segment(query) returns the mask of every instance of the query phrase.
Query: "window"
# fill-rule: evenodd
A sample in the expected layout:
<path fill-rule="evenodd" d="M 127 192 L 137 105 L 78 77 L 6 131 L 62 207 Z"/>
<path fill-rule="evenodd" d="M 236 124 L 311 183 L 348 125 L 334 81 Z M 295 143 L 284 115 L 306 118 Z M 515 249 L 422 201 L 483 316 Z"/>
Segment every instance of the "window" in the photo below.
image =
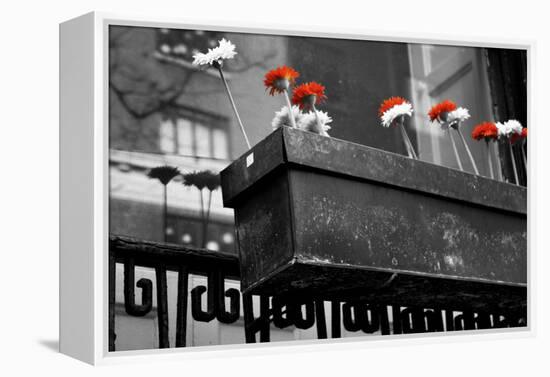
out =
<path fill-rule="evenodd" d="M 175 130 L 171 121 L 169 120 L 162 120 L 160 127 L 160 148 L 163 152 L 168 153 L 175 153 L 175 148 L 174 139 L 175 137 L 174 132 Z"/>
<path fill-rule="evenodd" d="M 410 44 L 409 51 L 411 78 L 411 99 L 416 110 L 411 121 L 414 125 L 420 159 L 450 167 L 459 168 L 452 148 L 448 133 L 443 131 L 437 126 L 432 126 L 427 118 L 426 111 L 434 104 L 446 99 L 453 99 L 458 105 L 470 109 L 471 118 L 463 124 L 461 128 L 481 175 L 488 176 L 488 165 L 482 162 L 487 161 L 484 143 L 473 141 L 469 136 L 474 126 L 483 121 L 491 121 L 493 116 L 486 70 L 483 60 L 483 49 L 468 47 Z M 465 157 L 462 161 L 465 170 L 473 173 L 473 167 Z M 456 143 L 460 156 L 466 156 L 466 152 L 461 142 Z M 498 162 L 496 145 L 491 144 L 493 160 Z M 501 168 L 495 167 L 495 172 L 500 172 Z"/>
<path fill-rule="evenodd" d="M 229 141 L 228 132 L 223 128 L 219 127 L 213 119 L 210 126 L 206 121 L 194 121 L 189 118 L 182 117 L 176 120 L 168 119 L 162 121 L 160 125 L 159 136 L 159 144 L 160 150 L 164 153 L 174 153 L 183 156 L 188 156 L 229 160 Z"/>
<path fill-rule="evenodd" d="M 211 149 L 210 136 L 210 129 L 202 124 L 198 123 L 195 126 L 195 134 L 196 156 L 204 157 L 205 156 L 212 157 Z"/>
<path fill-rule="evenodd" d="M 223 130 L 217 129 L 212 130 L 213 140 L 213 145 L 216 146 L 213 150 L 213 157 L 220 159 L 229 159 L 229 148 L 227 134 Z"/>
<path fill-rule="evenodd" d="M 193 142 L 193 127 L 192 122 L 187 119 L 177 119 L 177 153 L 181 155 L 194 155 Z"/>

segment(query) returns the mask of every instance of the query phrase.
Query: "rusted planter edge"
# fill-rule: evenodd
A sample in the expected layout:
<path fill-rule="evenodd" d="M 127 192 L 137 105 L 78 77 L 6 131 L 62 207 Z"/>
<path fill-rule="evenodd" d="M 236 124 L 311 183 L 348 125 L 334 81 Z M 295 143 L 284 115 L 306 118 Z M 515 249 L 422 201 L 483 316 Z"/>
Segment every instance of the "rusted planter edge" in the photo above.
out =
<path fill-rule="evenodd" d="M 223 200 L 226 207 L 234 207 L 234 202 L 238 196 L 249 188 L 256 182 L 285 163 L 289 163 L 349 177 L 366 180 L 432 195 L 525 215 L 527 211 L 527 191 L 525 187 L 502 182 L 418 160 L 414 160 L 401 155 L 338 139 L 321 136 L 313 133 L 287 127 L 282 127 L 272 133 L 221 172 Z"/>
<path fill-rule="evenodd" d="M 275 278 L 281 272 L 297 264 L 305 266 L 328 268 L 332 270 L 347 269 L 365 271 L 363 272 L 386 273 L 389 275 L 403 275 L 414 276 L 422 278 L 438 280 L 452 280 L 458 282 L 464 282 L 492 286 L 508 287 L 522 289 L 528 289 L 528 283 L 521 283 L 505 281 L 497 281 L 488 279 L 472 277 L 466 277 L 458 275 L 454 276 L 443 274 L 439 274 L 400 269 L 340 264 L 316 262 L 304 257 L 296 256 L 288 260 L 288 261 L 267 273 L 260 279 L 246 287 L 243 287 L 243 293 L 255 293 L 256 289 L 262 286 L 265 282 Z"/>

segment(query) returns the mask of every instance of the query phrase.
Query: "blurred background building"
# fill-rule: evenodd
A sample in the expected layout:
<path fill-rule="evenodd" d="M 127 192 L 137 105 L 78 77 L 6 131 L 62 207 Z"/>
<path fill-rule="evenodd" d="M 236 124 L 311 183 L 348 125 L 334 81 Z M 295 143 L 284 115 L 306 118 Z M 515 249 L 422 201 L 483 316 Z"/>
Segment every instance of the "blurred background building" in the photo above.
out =
<path fill-rule="evenodd" d="M 422 160 L 455 168 L 456 164 L 447 136 L 436 126 L 429 123 L 427 113 L 431 105 L 448 98 L 469 109 L 472 116 L 463 126 L 464 135 L 469 135 L 473 127 L 481 121 L 502 120 L 494 117 L 504 110 L 498 107 L 497 99 L 506 90 L 491 84 L 500 80 L 494 75 L 508 76 L 510 60 L 523 60 L 525 52 L 481 49 L 482 48 L 299 37 L 119 26 L 109 29 L 110 233 L 155 241 L 167 240 L 172 243 L 195 246 L 205 245 L 209 249 L 236 253 L 232 210 L 223 208 L 220 189 L 213 192 L 210 221 L 204 234 L 200 212 L 200 193 L 196 188 L 184 186 L 179 177 L 168 185 L 168 222 L 165 230 L 162 221 L 162 184 L 147 177 L 148 169 L 165 164 L 177 167 L 183 173 L 206 170 L 217 173 L 245 151 L 246 147 L 217 71 L 197 68 L 191 64 L 193 54 L 216 46 L 219 39 L 225 37 L 237 46 L 238 56 L 223 66 L 251 143 L 255 144 L 270 133 L 272 116 L 285 104 L 282 96 L 269 97 L 263 85 L 263 77 L 267 70 L 289 64 L 301 73 L 300 82 L 317 81 L 326 86 L 327 102 L 319 107 L 333 118 L 330 136 L 406 155 L 398 130 L 381 126 L 377 114 L 380 103 L 389 96 L 403 96 L 412 102 L 415 113 L 406 126 Z M 129 317 L 124 313 L 122 289 L 117 289 L 117 350 L 155 348 L 158 339 L 154 311 L 142 318 Z M 245 343 L 241 322 L 231 325 L 188 321 L 188 345 Z M 290 329 L 272 331 L 272 340 L 315 338 L 315 331 Z M 482 175 L 488 175 L 482 143 L 467 138 Z M 168 274 L 169 297 L 175 297 L 175 274 Z M 517 116 L 525 126 L 526 104 L 520 92 L 518 99 L 525 110 Z M 505 165 L 496 168 L 499 178 L 510 176 Z M 147 269 L 137 269 L 137 278 L 155 274 Z M 122 288 L 122 266 L 117 266 L 117 286 Z M 505 161 L 495 145 L 492 151 L 496 161 Z M 488 70 L 489 64 L 502 63 L 502 71 Z M 196 276 L 189 285 L 204 284 L 204 279 Z M 168 307 L 170 318 L 175 318 L 175 304 Z M 465 170 L 473 172 L 472 166 L 464 158 Z"/>

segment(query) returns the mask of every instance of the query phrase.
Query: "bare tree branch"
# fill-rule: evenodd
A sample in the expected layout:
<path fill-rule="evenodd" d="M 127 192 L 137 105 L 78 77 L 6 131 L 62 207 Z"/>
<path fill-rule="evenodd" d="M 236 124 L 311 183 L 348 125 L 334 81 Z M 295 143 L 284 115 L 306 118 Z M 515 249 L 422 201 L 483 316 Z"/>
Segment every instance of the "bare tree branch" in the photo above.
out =
<path fill-rule="evenodd" d="M 201 72 L 194 67 L 189 62 L 161 54 L 157 51 L 144 53 L 140 56 L 126 46 L 125 42 L 131 35 L 133 28 L 120 28 L 110 34 L 109 57 L 109 87 L 111 92 L 128 114 L 137 120 L 142 120 L 156 113 L 164 112 L 169 109 L 179 108 L 178 99 L 185 93 L 188 86 L 195 74 Z M 228 73 L 241 73 L 255 67 L 266 68 L 266 62 L 277 55 L 275 50 L 271 50 L 259 60 L 253 60 L 245 54 L 239 55 L 239 59 L 227 67 Z M 166 86 L 161 85 L 161 81 L 153 75 L 149 59 L 153 60 L 154 64 L 166 64 L 179 68 L 185 72 L 184 78 L 176 81 Z M 145 61 L 134 60 L 136 56 Z"/>

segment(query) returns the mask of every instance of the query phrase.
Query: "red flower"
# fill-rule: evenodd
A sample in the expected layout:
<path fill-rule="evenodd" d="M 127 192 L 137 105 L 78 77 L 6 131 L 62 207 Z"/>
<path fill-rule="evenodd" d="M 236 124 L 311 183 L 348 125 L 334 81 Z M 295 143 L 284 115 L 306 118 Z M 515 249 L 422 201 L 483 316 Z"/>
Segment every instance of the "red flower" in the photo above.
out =
<path fill-rule="evenodd" d="M 489 139 L 497 139 L 498 135 L 498 130 L 494 122 L 484 122 L 477 125 L 473 130 L 471 135 L 473 139 L 478 140 L 485 138 L 486 141 L 489 141 Z"/>
<path fill-rule="evenodd" d="M 324 93 L 325 87 L 317 82 L 309 82 L 296 87 L 293 92 L 292 103 L 299 106 L 301 109 L 306 108 L 308 109 L 312 107 L 316 104 L 319 104 L 327 98 Z"/>
<path fill-rule="evenodd" d="M 429 117 L 432 122 L 437 119 L 441 119 L 442 115 L 449 112 L 457 109 L 457 105 L 453 102 L 449 100 L 445 100 L 433 106 L 430 110 L 428 114 Z"/>
<path fill-rule="evenodd" d="M 385 100 L 384 100 L 380 106 L 378 113 L 379 117 L 381 117 L 385 112 L 393 107 L 393 106 L 402 104 L 408 102 L 408 101 L 401 97 L 391 97 Z"/>
<path fill-rule="evenodd" d="M 281 93 L 285 90 L 291 85 L 294 85 L 296 77 L 299 77 L 299 73 L 291 67 L 281 66 L 267 72 L 265 76 L 264 83 L 266 90 L 269 89 L 269 94 L 273 95 L 276 93 Z"/>
<path fill-rule="evenodd" d="M 525 126 L 522 130 L 521 134 L 513 133 L 510 138 L 510 142 L 512 143 L 516 143 L 518 140 L 527 138 L 527 134 L 528 132 L 526 127 Z"/>

